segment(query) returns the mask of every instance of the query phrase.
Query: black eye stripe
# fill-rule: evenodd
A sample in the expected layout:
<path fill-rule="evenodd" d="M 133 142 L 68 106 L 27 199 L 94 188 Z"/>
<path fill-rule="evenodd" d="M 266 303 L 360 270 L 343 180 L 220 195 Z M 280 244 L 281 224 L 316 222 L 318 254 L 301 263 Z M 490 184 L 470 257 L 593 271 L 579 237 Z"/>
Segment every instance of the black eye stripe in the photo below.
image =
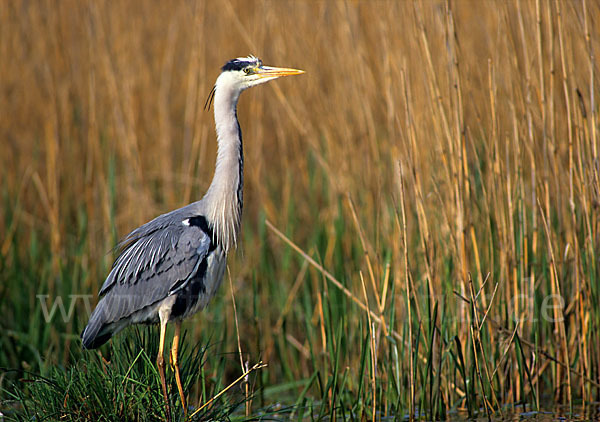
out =
<path fill-rule="evenodd" d="M 263 62 L 259 59 L 250 60 L 232 59 L 223 66 L 221 70 L 224 71 L 245 71 L 244 68 L 253 68 L 257 66 L 261 66 Z"/>

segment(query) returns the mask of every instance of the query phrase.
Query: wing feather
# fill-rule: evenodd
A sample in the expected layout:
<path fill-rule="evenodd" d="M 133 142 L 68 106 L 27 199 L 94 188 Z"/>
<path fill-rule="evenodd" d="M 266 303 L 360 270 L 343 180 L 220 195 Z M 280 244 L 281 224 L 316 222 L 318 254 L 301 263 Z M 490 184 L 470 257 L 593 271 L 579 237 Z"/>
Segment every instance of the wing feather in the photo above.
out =
<path fill-rule="evenodd" d="M 101 295 L 105 295 L 119 286 L 130 286 L 126 289 L 132 293 L 135 289 L 139 295 L 148 288 L 148 282 L 158 282 L 164 291 L 169 291 L 172 286 L 177 284 L 193 275 L 193 271 L 201 259 L 205 258 L 210 249 L 210 237 L 198 226 L 187 226 L 175 223 L 165 226 L 132 241 L 116 260 L 100 292 Z M 139 290 L 132 287 L 140 285 Z"/>
<path fill-rule="evenodd" d="M 184 288 L 190 280 L 202 283 L 202 276 L 199 272 L 213 247 L 211 235 L 198 225 L 183 225 L 181 216 L 172 216 L 168 219 L 164 215 L 137 229 L 128 235 L 122 243 L 122 249 L 100 291 L 101 299 L 92 314 L 82 337 L 86 346 L 95 347 L 105 341 L 107 327 L 112 327 L 153 305 Z"/>

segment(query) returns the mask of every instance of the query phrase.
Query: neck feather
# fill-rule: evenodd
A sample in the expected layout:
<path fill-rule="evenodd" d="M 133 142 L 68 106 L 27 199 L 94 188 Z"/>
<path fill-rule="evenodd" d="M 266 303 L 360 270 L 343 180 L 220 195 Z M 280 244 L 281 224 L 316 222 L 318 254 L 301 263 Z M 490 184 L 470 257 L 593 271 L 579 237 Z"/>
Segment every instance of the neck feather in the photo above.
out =
<path fill-rule="evenodd" d="M 237 117 L 237 107 L 240 91 L 227 86 L 221 86 L 217 85 L 214 100 L 214 112 L 218 145 L 217 157 L 214 177 L 205 196 L 207 207 L 206 216 L 212 226 L 217 241 L 226 252 L 236 244 L 241 222 L 241 217 L 243 202 L 243 151 L 241 131 Z"/>

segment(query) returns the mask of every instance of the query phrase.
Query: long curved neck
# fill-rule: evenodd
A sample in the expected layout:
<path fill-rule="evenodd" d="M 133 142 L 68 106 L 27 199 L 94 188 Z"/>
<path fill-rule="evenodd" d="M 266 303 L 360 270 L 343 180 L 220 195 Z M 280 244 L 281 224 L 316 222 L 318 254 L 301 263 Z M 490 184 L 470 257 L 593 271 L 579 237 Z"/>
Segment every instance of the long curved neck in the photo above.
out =
<path fill-rule="evenodd" d="M 206 216 L 212 226 L 217 241 L 226 252 L 236 243 L 241 223 L 241 216 L 243 204 L 243 149 L 241 131 L 237 117 L 237 103 L 241 91 L 227 86 L 217 86 L 214 98 L 214 110 L 218 147 L 215 172 L 212 182 L 205 196 L 207 207 Z"/>

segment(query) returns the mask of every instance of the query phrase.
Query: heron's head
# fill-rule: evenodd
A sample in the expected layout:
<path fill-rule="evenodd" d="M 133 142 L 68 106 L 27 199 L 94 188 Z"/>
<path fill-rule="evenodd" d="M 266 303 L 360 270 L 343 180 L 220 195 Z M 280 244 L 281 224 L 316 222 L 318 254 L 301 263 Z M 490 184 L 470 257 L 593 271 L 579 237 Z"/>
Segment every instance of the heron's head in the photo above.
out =
<path fill-rule="evenodd" d="M 227 86 L 240 92 L 246 89 L 278 78 L 284 76 L 296 75 L 304 73 L 304 71 L 295 69 L 274 67 L 263 65 L 261 60 L 253 56 L 249 56 L 229 60 L 222 68 L 222 72 L 216 82 L 217 90 L 221 86 Z"/>

